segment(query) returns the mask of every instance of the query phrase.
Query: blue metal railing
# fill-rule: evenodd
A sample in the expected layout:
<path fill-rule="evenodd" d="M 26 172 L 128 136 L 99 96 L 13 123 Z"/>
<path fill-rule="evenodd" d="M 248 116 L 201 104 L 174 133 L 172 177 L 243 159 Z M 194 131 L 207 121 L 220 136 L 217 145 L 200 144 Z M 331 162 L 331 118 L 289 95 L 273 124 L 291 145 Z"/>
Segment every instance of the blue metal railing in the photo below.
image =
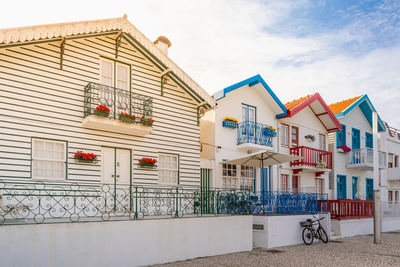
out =
<path fill-rule="evenodd" d="M 249 121 L 245 121 L 238 124 L 237 137 L 237 144 L 239 145 L 245 143 L 249 143 L 267 146 L 273 147 L 273 139 L 276 135 L 276 132 L 272 130 L 271 126 Z"/>

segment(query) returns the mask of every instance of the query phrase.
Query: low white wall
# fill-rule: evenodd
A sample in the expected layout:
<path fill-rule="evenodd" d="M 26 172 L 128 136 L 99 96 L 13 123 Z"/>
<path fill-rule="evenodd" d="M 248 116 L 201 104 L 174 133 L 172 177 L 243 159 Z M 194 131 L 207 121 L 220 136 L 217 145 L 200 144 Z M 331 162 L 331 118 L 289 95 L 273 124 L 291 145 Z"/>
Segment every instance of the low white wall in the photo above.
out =
<path fill-rule="evenodd" d="M 139 266 L 183 260 L 192 258 L 252 250 L 252 216 L 229 216 L 225 217 L 211 217 L 172 219 L 107 222 L 79 223 L 65 223 L 57 224 L 0 226 L 0 266 L 7 266 Z"/>
<path fill-rule="evenodd" d="M 338 235 L 342 238 L 346 237 L 350 237 L 360 235 L 364 235 L 373 234 L 373 218 L 367 218 L 365 219 L 361 219 L 339 220 L 332 220 L 332 230 Z M 400 217 L 395 217 L 391 218 L 382 218 L 381 227 L 381 231 L 384 232 L 395 231 L 400 230 Z"/>
<path fill-rule="evenodd" d="M 303 243 L 302 238 L 302 232 L 303 228 L 300 226 L 300 222 L 309 219 L 314 219 L 322 217 L 326 217 L 321 222 L 321 224 L 327 233 L 329 238 L 331 233 L 330 217 L 329 213 L 327 214 L 321 214 L 316 216 L 310 215 L 299 215 L 277 216 L 253 216 L 253 224 L 262 225 L 264 226 L 264 230 L 253 230 L 253 247 L 271 248 L 291 245 Z"/>

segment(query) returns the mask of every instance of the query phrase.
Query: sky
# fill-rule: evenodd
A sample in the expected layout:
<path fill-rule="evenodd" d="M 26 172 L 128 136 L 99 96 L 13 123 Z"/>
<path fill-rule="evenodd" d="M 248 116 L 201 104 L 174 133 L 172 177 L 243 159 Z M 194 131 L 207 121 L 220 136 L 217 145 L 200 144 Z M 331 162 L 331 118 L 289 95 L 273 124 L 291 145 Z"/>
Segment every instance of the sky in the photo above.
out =
<path fill-rule="evenodd" d="M 127 14 L 129 21 L 150 39 L 154 40 L 160 35 L 167 36 L 172 43 L 168 53 L 170 57 L 177 64 L 210 94 L 249 77 L 260 74 L 277 95 L 283 103 L 318 91 L 328 104 L 359 95 L 368 94 L 381 118 L 395 127 L 400 128 L 400 35 L 400 0 L 381 1 L 367 0 L 283 0 L 183 0 L 75 1 L 8 1 L 2 4 L 2 14 L 0 18 L 0 28 L 117 17 Z"/>

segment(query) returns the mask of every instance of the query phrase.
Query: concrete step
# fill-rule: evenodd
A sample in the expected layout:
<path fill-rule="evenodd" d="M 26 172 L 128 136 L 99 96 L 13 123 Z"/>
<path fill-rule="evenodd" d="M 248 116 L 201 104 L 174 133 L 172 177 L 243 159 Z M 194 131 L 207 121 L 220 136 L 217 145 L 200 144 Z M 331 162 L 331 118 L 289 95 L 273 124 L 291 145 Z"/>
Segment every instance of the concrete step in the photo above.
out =
<path fill-rule="evenodd" d="M 330 239 L 331 240 L 335 240 L 340 238 L 340 236 L 335 234 L 336 233 L 331 232 Z"/>

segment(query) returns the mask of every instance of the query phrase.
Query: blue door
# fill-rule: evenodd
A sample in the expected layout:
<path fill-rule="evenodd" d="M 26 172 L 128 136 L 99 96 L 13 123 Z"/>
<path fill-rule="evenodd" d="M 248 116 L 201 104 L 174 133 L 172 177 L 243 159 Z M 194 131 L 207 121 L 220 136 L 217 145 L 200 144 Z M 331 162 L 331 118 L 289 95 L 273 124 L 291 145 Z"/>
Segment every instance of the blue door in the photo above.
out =
<path fill-rule="evenodd" d="M 260 187 L 260 191 L 265 192 L 269 191 L 269 185 L 268 181 L 269 175 L 268 168 L 265 168 L 261 169 L 260 167 L 260 182 L 261 180 Z"/>
<path fill-rule="evenodd" d="M 346 189 L 346 176 L 342 175 L 338 175 L 337 178 L 337 199 L 345 199 L 347 198 Z"/>
<path fill-rule="evenodd" d="M 352 177 L 352 199 L 354 200 L 358 200 L 357 196 L 356 195 L 358 191 L 358 177 Z"/>
<path fill-rule="evenodd" d="M 373 200 L 373 179 L 369 178 L 367 178 L 366 181 L 366 200 Z"/>
<path fill-rule="evenodd" d="M 360 149 L 360 131 L 357 129 L 352 128 L 352 150 L 354 151 L 353 154 L 353 162 L 354 164 L 361 163 L 361 153 L 359 149 Z"/>

